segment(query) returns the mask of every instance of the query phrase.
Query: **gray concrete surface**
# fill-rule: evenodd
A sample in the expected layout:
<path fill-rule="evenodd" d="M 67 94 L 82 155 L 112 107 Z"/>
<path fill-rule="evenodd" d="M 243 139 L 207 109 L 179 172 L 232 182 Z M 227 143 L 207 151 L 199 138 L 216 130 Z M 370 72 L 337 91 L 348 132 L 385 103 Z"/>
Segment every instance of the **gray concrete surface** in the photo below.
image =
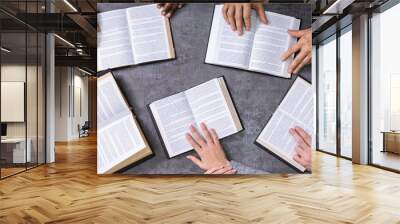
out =
<path fill-rule="evenodd" d="M 128 174 L 196 174 L 202 171 L 184 156 L 195 153 L 193 151 L 171 159 L 167 159 L 156 131 L 155 125 L 151 119 L 150 114 L 146 106 L 151 102 L 184 90 L 219 76 L 223 75 L 225 78 L 245 130 L 222 140 L 222 143 L 229 158 L 255 168 L 274 173 L 295 173 L 295 170 L 266 151 L 257 146 L 253 142 L 277 107 L 295 79 L 296 75 L 289 79 L 285 79 L 258 73 L 206 64 L 204 62 L 214 4 L 192 3 L 186 5 L 171 18 L 173 35 L 177 58 L 173 60 L 129 67 L 112 70 L 120 87 L 133 109 L 155 154 L 155 156 L 139 164 L 129 167 L 121 172 Z M 266 10 L 296 17 L 301 19 L 301 29 L 309 28 L 311 24 L 311 7 L 307 4 L 267 4 Z M 98 10 L 103 11 L 134 6 L 134 3 L 103 3 L 98 5 Z M 307 66 L 299 72 L 302 77 L 311 82 L 311 66 Z"/>

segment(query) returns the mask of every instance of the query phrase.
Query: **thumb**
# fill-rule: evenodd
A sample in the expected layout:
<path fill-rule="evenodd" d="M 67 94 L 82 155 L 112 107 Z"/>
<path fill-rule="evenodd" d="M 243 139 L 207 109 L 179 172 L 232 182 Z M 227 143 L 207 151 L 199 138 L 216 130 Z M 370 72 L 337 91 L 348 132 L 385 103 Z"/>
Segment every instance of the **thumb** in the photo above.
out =
<path fill-rule="evenodd" d="M 290 36 L 299 38 L 303 36 L 305 31 L 303 30 L 288 30 L 288 33 Z"/>
<path fill-rule="evenodd" d="M 200 160 L 194 156 L 188 155 L 190 156 L 185 157 L 190 160 L 200 168 L 204 170 L 206 170 L 201 160 Z"/>
<path fill-rule="evenodd" d="M 264 8 L 262 4 L 258 4 L 254 6 L 254 8 L 256 11 L 258 15 L 261 22 L 265 24 L 269 23 L 268 22 L 267 17 L 265 13 Z"/>

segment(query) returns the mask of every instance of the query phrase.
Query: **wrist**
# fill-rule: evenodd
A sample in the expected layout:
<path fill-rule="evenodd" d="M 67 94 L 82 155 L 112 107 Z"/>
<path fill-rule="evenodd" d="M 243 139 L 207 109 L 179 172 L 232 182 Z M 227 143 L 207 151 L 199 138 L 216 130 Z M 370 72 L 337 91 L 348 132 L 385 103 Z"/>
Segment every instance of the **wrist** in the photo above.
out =
<path fill-rule="evenodd" d="M 226 167 L 231 167 L 231 164 L 229 160 L 227 160 L 225 161 L 223 166 Z"/>

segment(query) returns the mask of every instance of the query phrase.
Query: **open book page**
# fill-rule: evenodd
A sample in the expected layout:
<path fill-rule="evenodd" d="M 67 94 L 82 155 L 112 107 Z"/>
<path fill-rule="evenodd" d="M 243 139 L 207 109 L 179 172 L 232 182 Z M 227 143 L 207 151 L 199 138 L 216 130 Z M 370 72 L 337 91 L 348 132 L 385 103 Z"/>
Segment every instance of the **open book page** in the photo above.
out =
<path fill-rule="evenodd" d="M 236 32 L 232 31 L 230 26 L 226 22 L 222 14 L 222 9 L 223 5 L 216 5 L 214 11 L 212 27 L 210 33 L 209 45 L 208 46 L 206 58 L 206 63 L 218 64 L 223 65 L 244 69 L 248 69 L 250 56 L 255 28 L 255 26 L 252 26 L 251 31 L 244 31 L 242 36 L 239 36 Z M 256 20 L 255 15 L 252 15 L 251 21 L 253 25 Z"/>
<path fill-rule="evenodd" d="M 136 64 L 152 61 L 162 60 L 174 57 L 171 51 L 170 40 L 169 42 L 170 37 L 169 22 L 167 18 L 161 15 L 160 11 L 155 4 L 148 5 L 128 8 L 127 11 L 128 21 L 133 45 L 134 57 Z"/>
<path fill-rule="evenodd" d="M 219 79 L 214 79 L 209 81 L 185 91 L 186 96 L 187 98 L 195 120 L 198 127 L 200 127 L 200 123 L 203 122 L 210 128 L 214 128 L 218 134 L 219 138 L 222 138 L 235 133 L 239 131 L 236 125 L 226 100 L 220 84 Z"/>
<path fill-rule="evenodd" d="M 97 105 L 98 129 L 97 133 L 98 137 L 98 143 L 97 147 L 98 151 L 98 174 L 106 173 L 116 165 L 133 154 L 146 147 L 146 145 L 140 132 L 138 125 L 135 123 L 134 118 L 117 85 L 112 75 L 108 74 L 98 79 L 97 83 L 98 87 L 97 94 Z"/>
<path fill-rule="evenodd" d="M 189 126 L 196 123 L 184 92 L 180 93 L 176 94 L 154 102 L 155 103 L 150 104 L 150 108 L 153 114 L 156 123 L 159 129 L 160 134 L 164 142 L 166 148 L 170 157 L 180 154 L 187 151 L 191 150 L 192 148 L 186 139 L 185 135 L 189 130 Z"/>
<path fill-rule="evenodd" d="M 266 73 L 289 78 L 291 75 L 287 73 L 288 65 L 293 61 L 293 56 L 289 59 L 285 61 L 281 61 L 281 55 L 291 47 L 296 42 L 296 38 L 292 37 L 288 34 L 288 30 L 295 30 L 299 29 L 300 21 L 296 18 L 271 12 L 266 12 L 268 20 L 268 25 L 264 24 L 256 20 L 257 28 L 255 32 L 253 48 L 252 49 L 250 61 L 250 70 L 252 70 Z"/>
<path fill-rule="evenodd" d="M 130 65 L 134 63 L 131 41 L 129 32 L 125 9 L 120 10 L 115 10 L 98 14 L 97 18 L 99 27 L 100 27 L 100 32 L 97 33 L 97 70 L 100 71 L 112 68 Z"/>
<path fill-rule="evenodd" d="M 99 129 L 103 128 L 107 128 L 109 124 L 120 118 L 125 116 L 131 114 L 131 112 L 116 83 L 112 75 L 111 74 L 107 74 L 102 77 L 98 79 L 97 83 L 98 87 L 97 100 L 97 114 L 98 119 Z"/>
<path fill-rule="evenodd" d="M 97 146 L 98 154 L 98 173 L 104 173 L 111 169 L 128 158 L 146 147 L 137 125 L 134 121 L 134 118 L 132 114 L 129 114 L 117 120 L 109 125 L 106 129 L 102 129 L 97 133 L 98 137 L 98 142 Z"/>
<path fill-rule="evenodd" d="M 261 133 L 257 140 L 261 144 L 285 159 L 297 167 L 301 170 L 304 170 L 304 167 L 292 160 L 296 144 L 294 137 L 289 133 L 289 129 L 298 126 L 302 128 L 311 135 L 313 133 L 314 121 L 314 99 L 311 85 L 301 78 L 297 78 L 296 80 L 280 105 L 273 115 L 266 126 Z"/>

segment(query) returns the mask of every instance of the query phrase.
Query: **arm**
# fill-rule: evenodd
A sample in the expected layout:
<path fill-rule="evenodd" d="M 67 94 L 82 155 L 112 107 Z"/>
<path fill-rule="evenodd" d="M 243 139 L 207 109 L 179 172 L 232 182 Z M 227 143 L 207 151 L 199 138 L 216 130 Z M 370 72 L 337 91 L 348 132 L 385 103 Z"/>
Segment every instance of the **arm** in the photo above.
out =
<path fill-rule="evenodd" d="M 305 167 L 308 172 L 311 172 L 312 158 L 312 152 L 311 143 L 312 139 L 310 135 L 306 131 L 300 127 L 297 126 L 290 129 L 289 131 L 297 143 L 293 157 L 294 160 L 300 164 Z M 234 174 L 232 173 L 241 174 L 263 174 L 268 173 L 264 171 L 252 168 L 235 161 L 231 160 L 229 166 L 220 167 L 216 168 L 212 168 L 206 171 L 205 174 Z"/>
<path fill-rule="evenodd" d="M 267 174 L 268 172 L 261 170 L 252 168 L 242 164 L 233 160 L 231 160 L 230 163 L 232 167 L 232 169 L 236 170 L 236 174 Z"/>
<path fill-rule="evenodd" d="M 214 168 L 212 168 L 206 171 L 204 174 L 265 174 L 269 173 L 265 171 L 252 168 L 240 163 L 233 160 L 232 159 L 229 163 L 229 166 L 220 167 Z"/>
<path fill-rule="evenodd" d="M 190 128 L 190 133 L 187 133 L 186 138 L 189 143 L 190 143 L 197 153 L 199 155 L 200 159 L 194 156 L 188 156 L 186 157 L 202 169 L 205 170 L 205 174 L 261 174 L 266 172 L 261 170 L 253 169 L 235 161 L 228 161 L 223 150 L 222 146 L 219 141 L 217 134 L 214 129 L 209 130 L 205 124 L 201 123 L 201 128 L 203 133 L 203 137 L 192 125 Z"/>
<path fill-rule="evenodd" d="M 158 3 L 157 6 L 161 11 L 161 14 L 166 17 L 171 18 L 171 17 L 176 10 L 181 8 L 183 7 L 183 3 Z"/>

